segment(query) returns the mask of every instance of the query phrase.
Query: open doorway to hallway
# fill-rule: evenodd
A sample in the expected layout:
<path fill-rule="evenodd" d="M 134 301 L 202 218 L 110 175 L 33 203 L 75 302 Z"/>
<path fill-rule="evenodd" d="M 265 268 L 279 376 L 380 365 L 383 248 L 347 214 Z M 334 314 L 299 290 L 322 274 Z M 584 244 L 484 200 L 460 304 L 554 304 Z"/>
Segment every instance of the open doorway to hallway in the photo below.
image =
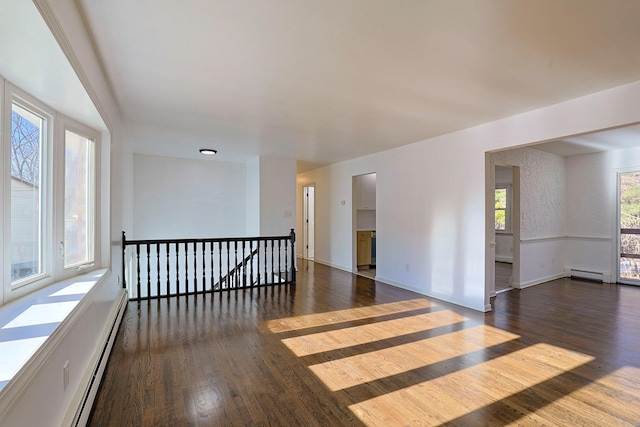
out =
<path fill-rule="evenodd" d="M 311 184 L 303 187 L 303 229 L 304 259 L 314 259 L 315 255 L 315 184 Z"/>

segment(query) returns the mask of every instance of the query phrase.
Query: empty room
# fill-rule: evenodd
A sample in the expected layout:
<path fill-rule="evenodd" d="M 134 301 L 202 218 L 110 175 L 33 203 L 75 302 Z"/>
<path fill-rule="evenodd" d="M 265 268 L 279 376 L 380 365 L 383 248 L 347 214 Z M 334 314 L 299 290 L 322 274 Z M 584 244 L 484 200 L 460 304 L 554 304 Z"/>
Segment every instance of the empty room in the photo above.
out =
<path fill-rule="evenodd" d="M 640 425 L 640 89 L 640 3 L 622 0 L 517 1 L 413 0 L 242 1 L 4 0 L 0 1 L 0 219 L 2 223 L 0 310 L 0 426 L 485 426 L 528 425 L 633 426 Z"/>

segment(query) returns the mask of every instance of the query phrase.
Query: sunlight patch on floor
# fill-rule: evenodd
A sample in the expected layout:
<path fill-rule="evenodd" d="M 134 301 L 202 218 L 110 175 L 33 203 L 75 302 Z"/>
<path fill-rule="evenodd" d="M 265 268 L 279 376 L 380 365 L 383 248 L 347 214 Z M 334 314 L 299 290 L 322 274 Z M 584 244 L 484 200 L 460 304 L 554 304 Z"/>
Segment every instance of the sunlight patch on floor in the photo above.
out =
<path fill-rule="evenodd" d="M 355 346 L 420 332 L 427 331 L 435 328 L 465 321 L 467 319 L 463 316 L 448 310 L 443 310 L 435 312 L 417 315 L 336 330 L 283 339 L 282 342 L 298 357 Z"/>
<path fill-rule="evenodd" d="M 367 353 L 310 366 L 311 371 L 324 382 L 330 390 L 335 391 L 399 374 L 458 357 L 519 338 L 519 336 L 488 325 L 480 325 L 451 333 L 372 352 Z"/>
<path fill-rule="evenodd" d="M 594 360 L 591 356 L 585 355 L 547 344 L 537 344 L 494 359 L 406 388 L 381 395 L 349 406 L 355 415 L 368 426 L 379 425 L 402 425 L 411 424 L 415 420 L 420 420 L 422 425 L 437 425 L 451 421 L 541 383 Z"/>
<path fill-rule="evenodd" d="M 415 310 L 435 307 L 437 304 L 422 298 L 417 299 L 396 302 L 334 311 L 286 318 L 267 321 L 267 327 L 274 333 L 278 333 L 322 326 L 370 318 L 380 316 L 395 314 Z"/>
<path fill-rule="evenodd" d="M 559 396 L 549 405 L 536 411 L 537 414 L 551 420 L 553 415 L 564 409 L 579 412 L 584 419 L 586 424 L 611 426 L 620 425 L 636 425 L 640 420 L 640 406 L 636 397 L 640 395 L 640 369 L 632 367 L 626 367 L 617 370 L 584 386 L 565 396 Z M 610 415 L 612 411 L 616 416 Z"/>

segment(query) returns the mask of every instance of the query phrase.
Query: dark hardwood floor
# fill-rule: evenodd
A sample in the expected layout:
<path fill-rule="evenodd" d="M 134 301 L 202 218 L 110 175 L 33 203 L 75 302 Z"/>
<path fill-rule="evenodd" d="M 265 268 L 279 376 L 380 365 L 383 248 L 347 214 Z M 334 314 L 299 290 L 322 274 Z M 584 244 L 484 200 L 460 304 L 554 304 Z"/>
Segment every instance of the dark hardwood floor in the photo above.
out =
<path fill-rule="evenodd" d="M 497 295 L 493 312 L 482 314 L 311 262 L 300 261 L 297 287 L 238 291 L 129 304 L 122 323 L 88 425 L 93 426 L 363 426 L 442 425 L 479 426 L 529 425 L 586 426 L 640 426 L 640 288 L 563 279 Z"/>
<path fill-rule="evenodd" d="M 495 291 L 499 292 L 512 289 L 510 282 L 510 279 L 513 273 L 512 263 L 499 262 L 495 262 Z"/>

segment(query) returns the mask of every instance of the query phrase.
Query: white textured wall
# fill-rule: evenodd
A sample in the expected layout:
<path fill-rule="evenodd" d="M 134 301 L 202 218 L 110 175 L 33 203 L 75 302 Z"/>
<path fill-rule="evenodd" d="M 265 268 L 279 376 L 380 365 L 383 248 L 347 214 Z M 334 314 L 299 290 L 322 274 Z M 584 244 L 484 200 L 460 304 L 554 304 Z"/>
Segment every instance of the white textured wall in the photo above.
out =
<path fill-rule="evenodd" d="M 233 237 L 245 235 L 246 226 L 245 213 L 246 199 L 245 190 L 246 170 L 244 164 L 203 160 L 195 160 L 143 155 L 135 154 L 134 159 L 134 236 L 127 236 L 138 239 L 170 238 Z"/>
<path fill-rule="evenodd" d="M 566 208 L 565 203 L 565 172 L 564 157 L 531 148 L 521 148 L 494 153 L 491 160 L 495 163 L 506 164 L 520 167 L 521 222 L 520 229 L 522 239 L 564 236 L 566 232 L 565 217 Z"/>

